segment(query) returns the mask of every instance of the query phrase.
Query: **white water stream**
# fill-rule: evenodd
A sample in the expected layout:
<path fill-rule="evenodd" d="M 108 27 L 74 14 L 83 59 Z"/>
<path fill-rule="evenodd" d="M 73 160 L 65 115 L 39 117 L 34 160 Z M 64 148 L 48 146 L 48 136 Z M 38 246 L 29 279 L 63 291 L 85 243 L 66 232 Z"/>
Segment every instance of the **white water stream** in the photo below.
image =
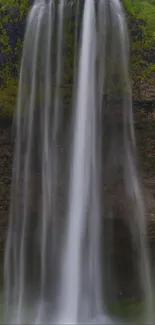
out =
<path fill-rule="evenodd" d="M 72 105 L 67 123 L 69 130 L 67 134 L 63 131 L 63 119 L 65 114 L 65 106 L 63 102 L 62 89 L 64 68 L 65 18 L 67 8 L 76 3 L 65 0 L 53 1 L 35 0 L 28 17 L 22 56 L 16 117 L 16 138 L 13 171 L 10 219 L 5 254 L 5 288 L 4 323 L 11 324 L 68 324 L 91 323 L 112 324 L 116 322 L 108 315 L 106 307 L 106 292 L 101 282 L 107 267 L 106 263 L 102 267 L 101 244 L 103 220 L 113 215 L 112 200 L 106 212 L 107 197 L 103 185 L 107 188 L 111 186 L 118 170 L 122 170 L 122 186 L 128 212 L 126 217 L 133 241 L 133 246 L 138 250 L 137 266 L 141 288 L 144 293 L 145 311 L 145 320 L 147 324 L 152 321 L 152 302 L 151 279 L 147 246 L 145 214 L 140 186 L 136 169 L 135 158 L 136 154 L 132 112 L 132 97 L 128 69 L 128 38 L 122 5 L 119 0 L 85 0 L 84 2 L 77 0 L 74 39 L 75 52 L 72 99 Z M 80 25 L 80 7 L 82 5 L 82 22 Z M 80 41 L 78 37 L 78 26 L 80 30 Z M 62 191 L 59 186 L 63 180 Z"/>

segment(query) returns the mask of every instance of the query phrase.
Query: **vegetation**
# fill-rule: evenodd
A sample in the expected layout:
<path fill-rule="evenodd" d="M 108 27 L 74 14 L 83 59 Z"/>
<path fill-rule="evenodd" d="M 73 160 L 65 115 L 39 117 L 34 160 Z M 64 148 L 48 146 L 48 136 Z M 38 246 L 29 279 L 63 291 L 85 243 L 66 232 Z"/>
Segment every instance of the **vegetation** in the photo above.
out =
<path fill-rule="evenodd" d="M 0 13 L 0 47 L 1 51 L 0 56 L 0 114 L 11 114 L 14 109 L 16 101 L 17 91 L 17 87 L 19 71 L 20 60 L 21 52 L 23 41 L 24 28 L 26 15 L 29 7 L 29 0 L 1 0 Z"/>
<path fill-rule="evenodd" d="M 134 298 L 125 298 L 119 299 L 114 303 L 111 306 L 109 312 L 115 317 L 124 321 L 124 323 L 129 322 L 133 322 L 134 324 L 135 320 L 137 324 L 141 324 L 143 319 L 144 305 L 145 304 L 141 301 L 137 301 L 138 300 L 133 297 Z"/>
<path fill-rule="evenodd" d="M 124 5 L 127 11 L 132 15 L 136 16 L 137 19 L 141 19 L 145 21 L 150 32 L 155 35 L 155 0 L 123 0 Z"/>
<path fill-rule="evenodd" d="M 28 0 L 0 0 L 0 46 L 1 50 L 0 57 L 0 114 L 12 114 L 16 103 L 17 87 L 19 72 L 19 66 L 23 41 L 25 23 L 25 19 L 29 8 L 32 1 Z M 133 81 L 133 87 L 137 97 L 139 96 L 139 86 L 143 81 L 148 85 L 155 83 L 155 5 L 155 0 L 122 0 L 125 8 L 128 21 L 131 43 L 131 69 Z M 67 29 L 67 43 L 68 45 L 64 52 L 68 54 L 67 55 L 65 70 L 66 71 L 65 82 L 71 85 L 72 81 L 72 71 L 73 63 L 71 57 L 73 53 L 73 45 L 72 41 L 73 27 Z"/>
<path fill-rule="evenodd" d="M 139 86 L 141 82 L 145 82 L 148 86 L 153 83 L 155 83 L 155 63 L 154 65 L 155 59 L 155 0 L 123 0 L 124 6 L 126 10 L 127 14 L 130 35 L 131 37 L 131 68 L 133 80 L 133 85 L 134 91 L 138 97 Z"/>

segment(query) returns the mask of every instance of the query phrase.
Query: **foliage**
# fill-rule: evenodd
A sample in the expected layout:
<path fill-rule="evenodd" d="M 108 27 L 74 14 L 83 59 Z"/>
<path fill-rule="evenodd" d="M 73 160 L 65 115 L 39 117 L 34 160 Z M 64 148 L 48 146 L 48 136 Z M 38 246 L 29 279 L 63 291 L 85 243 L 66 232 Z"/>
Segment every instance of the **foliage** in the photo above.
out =
<path fill-rule="evenodd" d="M 148 85 L 154 81 L 155 77 L 155 64 L 154 66 L 155 58 L 155 0 L 122 0 L 127 13 L 128 22 L 131 41 L 131 63 L 133 82 L 135 87 L 145 80 Z"/>
<path fill-rule="evenodd" d="M 0 11 L 0 50 L 1 48 L 0 57 L 0 114 L 3 114 L 5 112 L 11 114 L 15 106 L 17 90 L 17 80 L 19 72 L 20 59 L 22 46 L 23 42 L 23 36 L 24 32 L 25 18 L 30 5 L 29 0 L 1 0 Z"/>
<path fill-rule="evenodd" d="M 145 21 L 146 21 L 148 29 L 155 35 L 155 0 L 123 0 L 124 5 L 126 9 L 130 14 L 135 15 L 137 19 L 141 19 Z"/>
<path fill-rule="evenodd" d="M 12 112 L 15 106 L 17 90 L 17 81 L 19 73 L 19 67 L 25 24 L 25 19 L 32 0 L 0 0 L 1 3 L 0 8 L 0 46 L 1 50 L 0 57 L 0 111 Z M 126 11 L 128 22 L 131 41 L 131 68 L 133 80 L 135 85 L 140 81 L 147 79 L 148 84 L 154 82 L 155 68 L 155 0 L 122 0 Z M 67 45 L 64 49 L 64 54 L 65 58 L 64 67 L 65 72 L 64 79 L 64 84 L 72 84 L 73 78 L 73 65 L 74 29 L 75 28 L 74 21 L 68 20 L 65 30 L 65 42 Z"/>
<path fill-rule="evenodd" d="M 6 116 L 12 115 L 15 109 L 16 104 L 17 92 L 17 79 L 13 78 L 9 76 L 8 79 L 5 80 L 5 82 L 4 86 L 1 86 L 0 91 L 0 115 L 8 115 Z"/>

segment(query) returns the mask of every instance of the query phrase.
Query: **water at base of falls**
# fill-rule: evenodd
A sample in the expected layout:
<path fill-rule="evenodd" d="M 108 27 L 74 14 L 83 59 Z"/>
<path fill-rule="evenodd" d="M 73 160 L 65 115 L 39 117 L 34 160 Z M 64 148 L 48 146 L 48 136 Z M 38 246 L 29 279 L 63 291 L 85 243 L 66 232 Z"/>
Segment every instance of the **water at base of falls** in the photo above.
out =
<path fill-rule="evenodd" d="M 113 233 L 107 229 L 106 220 L 115 220 L 114 204 L 118 202 L 117 196 L 121 197 L 124 203 L 124 221 L 130 230 L 131 242 L 137 253 L 134 263 L 144 303 L 144 316 L 147 323 L 152 322 L 152 296 L 149 260 L 147 246 L 145 212 L 136 166 L 136 153 L 132 111 L 131 88 L 128 73 L 128 39 L 122 6 L 119 0 L 101 0 L 69 1 L 65 0 L 53 1 L 35 0 L 28 16 L 22 56 L 17 107 L 15 118 L 15 141 L 10 218 L 5 253 L 4 278 L 4 323 L 11 324 L 77 324 L 82 323 L 113 324 L 117 321 L 108 314 L 107 305 L 117 283 L 114 270 L 110 277 L 114 279 L 114 287 L 111 283 L 106 290 L 112 258 L 105 259 L 113 244 Z"/>

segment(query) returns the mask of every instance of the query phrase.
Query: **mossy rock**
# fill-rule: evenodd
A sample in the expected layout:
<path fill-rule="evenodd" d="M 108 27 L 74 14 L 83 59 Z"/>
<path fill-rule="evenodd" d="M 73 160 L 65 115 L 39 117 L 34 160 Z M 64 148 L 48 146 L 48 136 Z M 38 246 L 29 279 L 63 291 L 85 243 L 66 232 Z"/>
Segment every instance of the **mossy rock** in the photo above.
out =
<path fill-rule="evenodd" d="M 155 94 L 155 37 L 155 0 L 123 0 L 124 5 L 126 13 L 128 25 L 130 38 L 130 52 L 131 54 L 130 59 L 130 63 L 133 85 L 133 92 L 135 100 L 154 100 Z"/>
<path fill-rule="evenodd" d="M 12 117 L 15 110 L 17 98 L 18 84 L 18 80 L 13 78 L 9 78 L 5 80 L 5 84 L 4 85 L 0 87 L 0 117 Z"/>

